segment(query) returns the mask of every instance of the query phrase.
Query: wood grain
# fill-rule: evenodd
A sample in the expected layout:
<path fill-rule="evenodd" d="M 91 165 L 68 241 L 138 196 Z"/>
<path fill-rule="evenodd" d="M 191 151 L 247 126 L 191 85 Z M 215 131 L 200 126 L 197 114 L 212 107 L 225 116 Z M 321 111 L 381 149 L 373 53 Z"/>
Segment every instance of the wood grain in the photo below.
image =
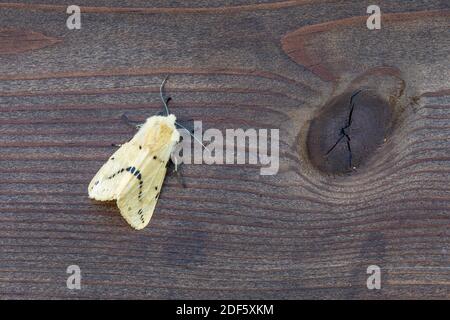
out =
<path fill-rule="evenodd" d="M 290 299 L 449 298 L 450 278 L 450 186 L 450 164 L 449 5 L 442 1 L 378 1 L 382 14 L 382 30 L 368 31 L 365 24 L 367 1 L 271 1 L 243 0 L 181 1 L 77 1 L 82 8 L 82 30 L 66 29 L 65 0 L 29 1 L 18 3 L 0 3 L 0 30 L 9 30 L 0 32 L 0 205 L 0 298 L 38 299 L 51 298 L 139 299 L 214 298 Z M 168 176 L 150 226 L 139 233 L 127 226 L 114 205 L 89 201 L 86 188 L 93 175 L 114 150 L 110 145 L 128 140 L 135 132 L 119 119 L 124 112 L 138 122 L 162 110 L 157 87 L 167 73 L 170 77 L 166 90 L 173 99 L 172 110 L 185 125 L 194 119 L 203 121 L 203 128 L 280 128 L 280 172 L 274 176 L 260 176 L 258 166 L 232 165 L 184 165 L 181 171 L 187 186 L 183 188 L 173 174 Z M 321 173 L 311 162 L 305 147 L 309 125 L 336 96 L 366 87 L 388 102 L 393 111 L 392 128 L 385 141 L 367 156 L 367 162 L 351 174 L 337 176 Z M 82 290 L 73 291 L 66 289 L 66 267 L 77 263 L 82 271 Z M 382 290 L 366 290 L 367 266 L 374 264 L 382 268 Z"/>
<path fill-rule="evenodd" d="M 40 33 L 29 30 L 7 29 L 0 29 L 0 54 L 13 54 L 20 53 L 32 50 L 36 50 L 59 42 L 59 40 L 54 38 L 47 37 Z"/>

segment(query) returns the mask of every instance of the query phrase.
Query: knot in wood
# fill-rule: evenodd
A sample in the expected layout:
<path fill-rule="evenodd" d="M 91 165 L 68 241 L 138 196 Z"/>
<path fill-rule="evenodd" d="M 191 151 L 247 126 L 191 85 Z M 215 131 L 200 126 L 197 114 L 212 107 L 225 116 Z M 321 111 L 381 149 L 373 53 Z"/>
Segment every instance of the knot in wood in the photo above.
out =
<path fill-rule="evenodd" d="M 362 90 L 345 93 L 333 99 L 323 107 L 311 122 L 307 139 L 307 146 L 309 158 L 315 167 L 324 173 L 335 174 L 341 174 L 350 173 L 364 164 L 383 142 L 391 127 L 393 114 L 390 106 L 385 100 L 370 91 Z"/>

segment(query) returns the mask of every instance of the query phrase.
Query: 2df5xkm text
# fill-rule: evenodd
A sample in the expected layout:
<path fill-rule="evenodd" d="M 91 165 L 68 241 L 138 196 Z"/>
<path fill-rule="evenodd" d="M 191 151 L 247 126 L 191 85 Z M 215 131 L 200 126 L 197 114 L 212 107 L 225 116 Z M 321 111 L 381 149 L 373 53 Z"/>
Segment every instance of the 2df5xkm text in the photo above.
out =
<path fill-rule="evenodd" d="M 222 305 L 221 304 L 219 308 L 198 306 L 191 306 L 184 304 L 182 306 L 178 306 L 176 310 L 176 315 L 199 315 L 205 318 L 212 314 L 221 315 L 274 315 L 274 310 L 273 305 L 254 305 L 238 304 L 234 305 L 230 304 Z"/>

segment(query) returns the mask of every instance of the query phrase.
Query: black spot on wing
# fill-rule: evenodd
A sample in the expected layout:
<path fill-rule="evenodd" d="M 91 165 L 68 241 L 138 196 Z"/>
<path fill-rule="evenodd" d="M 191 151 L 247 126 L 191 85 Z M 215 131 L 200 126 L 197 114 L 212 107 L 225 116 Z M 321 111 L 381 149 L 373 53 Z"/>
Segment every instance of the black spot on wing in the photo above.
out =
<path fill-rule="evenodd" d="M 138 210 L 138 214 L 142 223 L 144 223 L 143 212 L 142 208 Z"/>
<path fill-rule="evenodd" d="M 138 200 L 140 201 L 142 197 L 143 179 L 142 175 L 139 169 L 138 169 L 133 166 L 132 168 L 131 166 L 124 169 L 121 169 L 122 171 L 125 170 L 128 172 L 129 172 L 139 180 L 139 189 Z"/>
<path fill-rule="evenodd" d="M 113 174 L 107 177 L 108 180 L 113 178 L 116 177 L 116 176 L 124 171 L 124 169 L 121 169 L 119 170 Z"/>
<path fill-rule="evenodd" d="M 142 197 L 143 179 L 142 175 L 140 171 L 140 170 L 134 167 L 130 166 L 131 167 L 123 168 L 119 169 L 119 170 L 106 178 L 107 179 L 109 180 L 114 178 L 125 171 L 129 172 L 139 180 L 139 191 L 138 198 L 140 201 Z M 96 185 L 100 182 L 96 180 L 95 185 Z"/>

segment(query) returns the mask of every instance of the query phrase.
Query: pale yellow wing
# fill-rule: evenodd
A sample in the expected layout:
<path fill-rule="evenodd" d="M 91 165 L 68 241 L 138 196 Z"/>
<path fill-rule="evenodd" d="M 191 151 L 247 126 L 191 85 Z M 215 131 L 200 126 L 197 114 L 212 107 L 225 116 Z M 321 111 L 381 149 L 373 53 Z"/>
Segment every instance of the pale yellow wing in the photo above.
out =
<path fill-rule="evenodd" d="M 149 223 L 156 205 L 166 172 L 166 166 L 175 144 L 179 139 L 179 134 L 175 126 L 175 115 L 166 116 L 154 116 L 148 119 L 137 135 L 133 138 L 132 142 L 137 141 L 144 141 L 141 153 L 146 155 L 140 159 L 139 173 L 134 172 L 134 179 L 128 181 L 127 185 L 123 188 L 118 196 L 117 203 L 122 215 L 131 226 L 136 229 L 142 229 Z"/>
<path fill-rule="evenodd" d="M 148 157 L 146 161 L 142 164 L 142 168 L 137 176 L 135 176 L 135 179 L 130 181 L 118 197 L 117 204 L 123 217 L 135 229 L 142 229 L 149 223 L 156 205 L 160 193 L 167 169 L 166 168 L 167 161 L 152 157 Z"/>
<path fill-rule="evenodd" d="M 97 200 L 104 201 L 117 199 L 118 196 L 124 187 L 132 177 L 126 169 L 138 166 L 142 159 L 141 151 L 137 145 L 129 142 L 122 145 L 108 160 L 101 168 L 91 181 L 88 188 L 89 197 Z"/>

